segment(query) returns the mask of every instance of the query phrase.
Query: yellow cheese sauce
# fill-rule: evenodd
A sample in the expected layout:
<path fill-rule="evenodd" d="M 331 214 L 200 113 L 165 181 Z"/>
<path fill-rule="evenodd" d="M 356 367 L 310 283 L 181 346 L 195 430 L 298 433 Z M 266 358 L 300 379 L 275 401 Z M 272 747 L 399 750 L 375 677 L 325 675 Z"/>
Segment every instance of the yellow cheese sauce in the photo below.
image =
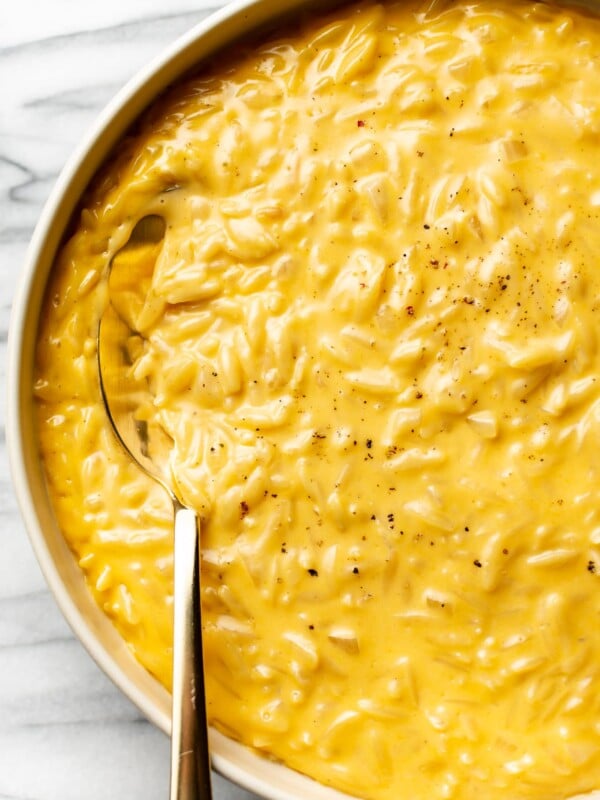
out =
<path fill-rule="evenodd" d="M 202 514 L 202 598 L 210 722 L 233 737 L 323 782 L 363 798 L 382 800 L 557 800 L 600 787 L 600 113 L 600 20 L 580 8 L 514 0 L 437 3 L 408 0 L 387 5 L 359 4 L 271 39 L 175 89 L 152 110 L 98 179 L 55 268 L 40 329 L 35 383 L 42 454 L 57 518 L 97 600 L 140 660 L 167 687 L 171 681 L 172 511 L 168 497 L 123 456 L 110 431 L 100 402 L 95 359 L 97 324 L 106 302 L 108 266 L 142 216 L 159 214 L 166 223 L 164 242 L 117 256 L 119 310 L 141 334 L 131 368 L 155 398 L 148 416 L 174 440 L 169 461 L 177 491 Z"/>

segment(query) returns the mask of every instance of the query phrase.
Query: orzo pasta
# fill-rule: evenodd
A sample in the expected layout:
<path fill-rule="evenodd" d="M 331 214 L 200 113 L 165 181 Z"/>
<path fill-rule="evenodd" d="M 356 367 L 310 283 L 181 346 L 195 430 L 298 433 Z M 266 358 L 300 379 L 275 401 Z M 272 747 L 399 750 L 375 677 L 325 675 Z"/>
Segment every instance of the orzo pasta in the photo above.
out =
<path fill-rule="evenodd" d="M 129 462 L 116 445 L 100 404 L 95 355 L 98 319 L 106 303 L 108 265 L 143 215 L 160 215 L 166 222 L 165 240 L 120 255 L 119 311 L 140 334 L 131 367 L 153 390 L 152 416 L 172 438 L 171 467 L 179 492 L 203 515 L 202 599 L 210 718 L 219 729 L 327 784 L 377 800 L 555 800 L 600 787 L 600 324 L 600 20 L 578 7 L 505 0 L 403 2 L 355 5 L 241 52 L 173 90 L 151 110 L 95 183 L 55 267 L 40 328 L 35 389 L 42 454 L 57 517 L 97 599 L 144 666 L 169 686 L 171 646 L 172 521 L 169 498 Z"/>

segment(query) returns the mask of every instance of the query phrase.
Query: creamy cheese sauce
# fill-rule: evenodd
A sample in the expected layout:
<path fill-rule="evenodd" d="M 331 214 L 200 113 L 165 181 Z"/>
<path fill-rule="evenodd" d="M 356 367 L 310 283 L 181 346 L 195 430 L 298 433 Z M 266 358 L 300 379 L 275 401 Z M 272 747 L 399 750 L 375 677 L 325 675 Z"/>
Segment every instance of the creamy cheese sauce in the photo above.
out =
<path fill-rule="evenodd" d="M 94 595 L 142 663 L 168 687 L 171 667 L 172 513 L 169 499 L 118 450 L 100 404 L 95 355 L 97 324 L 106 302 L 108 266 L 142 216 L 159 214 L 166 222 L 165 241 L 116 256 L 118 308 L 140 334 L 131 369 L 150 386 L 155 401 L 146 415 L 174 439 L 169 464 L 179 493 L 203 515 L 202 595 L 209 717 L 224 732 L 328 785 L 377 800 L 559 799 L 600 787 L 600 348 L 600 21 L 585 10 L 529 2 L 357 4 L 262 45 L 173 91 L 150 113 L 98 180 L 56 265 L 40 329 L 35 389 L 43 460 L 58 520 Z"/>

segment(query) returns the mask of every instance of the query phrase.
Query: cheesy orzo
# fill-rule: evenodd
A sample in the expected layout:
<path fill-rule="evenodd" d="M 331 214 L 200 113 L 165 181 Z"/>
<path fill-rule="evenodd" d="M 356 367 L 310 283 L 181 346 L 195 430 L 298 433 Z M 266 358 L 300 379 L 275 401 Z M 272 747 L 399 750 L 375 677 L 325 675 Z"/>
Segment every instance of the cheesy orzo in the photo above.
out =
<path fill-rule="evenodd" d="M 350 6 L 248 49 L 175 88 L 149 112 L 96 181 L 54 269 L 40 329 L 35 383 L 41 451 L 57 518 L 96 598 L 143 665 L 169 687 L 171 650 L 172 508 L 164 492 L 130 464 L 113 439 L 100 402 L 95 357 L 97 322 L 106 302 L 108 265 L 143 215 L 160 215 L 167 225 L 163 243 L 132 253 L 121 280 L 121 311 L 144 336 L 131 368 L 152 387 L 154 417 L 174 441 L 170 462 L 179 493 L 203 515 L 202 596 L 209 715 L 215 727 L 321 781 L 361 797 L 382 800 L 556 800 L 600 787 L 600 266 L 600 20 L 580 7 L 513 0 L 404 1 Z"/>

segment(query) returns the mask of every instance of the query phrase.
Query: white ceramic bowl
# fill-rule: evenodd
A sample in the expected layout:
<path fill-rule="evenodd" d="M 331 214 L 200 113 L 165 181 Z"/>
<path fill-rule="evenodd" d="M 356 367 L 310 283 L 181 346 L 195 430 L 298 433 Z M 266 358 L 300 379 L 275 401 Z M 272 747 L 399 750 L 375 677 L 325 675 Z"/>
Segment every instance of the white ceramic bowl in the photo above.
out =
<path fill-rule="evenodd" d="M 71 217 L 85 188 L 115 146 L 142 111 L 166 88 L 206 58 L 243 35 L 314 4 L 314 0 L 242 0 L 231 4 L 202 22 L 136 76 L 107 107 L 62 172 L 44 209 L 31 241 L 20 287 L 14 302 L 9 336 L 8 403 L 9 452 L 16 494 L 34 549 L 49 586 L 72 629 L 102 669 L 148 718 L 166 733 L 170 733 L 170 694 L 134 658 L 113 626 L 95 603 L 55 521 L 45 486 L 33 418 L 32 376 L 39 314 L 49 273 Z M 340 800 L 347 797 L 266 759 L 215 731 L 210 731 L 214 767 L 226 777 L 262 797 L 272 800 Z"/>
<path fill-rule="evenodd" d="M 45 207 L 31 241 L 20 287 L 14 302 L 9 336 L 8 395 L 8 445 L 17 499 L 36 554 L 50 588 L 71 627 L 100 667 L 152 722 L 165 732 L 170 733 L 170 694 L 134 658 L 120 635 L 95 603 L 86 586 L 84 577 L 57 526 L 46 490 L 33 419 L 32 375 L 38 320 L 48 276 L 71 217 L 85 188 L 112 150 L 141 112 L 165 89 L 206 58 L 241 37 L 281 18 L 318 5 L 321 10 L 332 0 L 238 0 L 203 21 L 135 77 L 111 102 L 62 172 Z M 267 800 L 350 800 L 349 796 L 323 786 L 261 756 L 214 730 L 210 731 L 213 764 L 222 775 Z M 579 798 L 600 798 L 600 793 L 594 792 Z"/>

